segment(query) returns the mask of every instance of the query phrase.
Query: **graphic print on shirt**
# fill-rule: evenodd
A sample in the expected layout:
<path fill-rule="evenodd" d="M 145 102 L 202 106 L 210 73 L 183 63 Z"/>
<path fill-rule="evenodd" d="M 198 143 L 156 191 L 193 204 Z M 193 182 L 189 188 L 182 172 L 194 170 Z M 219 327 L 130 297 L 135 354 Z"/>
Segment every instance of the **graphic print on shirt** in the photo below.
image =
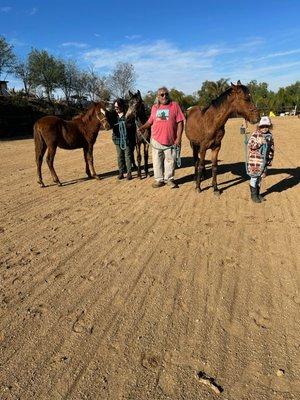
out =
<path fill-rule="evenodd" d="M 168 120 L 169 118 L 169 112 L 171 112 L 167 109 L 160 109 L 162 110 L 157 110 L 156 114 L 156 118 L 160 120 Z"/>

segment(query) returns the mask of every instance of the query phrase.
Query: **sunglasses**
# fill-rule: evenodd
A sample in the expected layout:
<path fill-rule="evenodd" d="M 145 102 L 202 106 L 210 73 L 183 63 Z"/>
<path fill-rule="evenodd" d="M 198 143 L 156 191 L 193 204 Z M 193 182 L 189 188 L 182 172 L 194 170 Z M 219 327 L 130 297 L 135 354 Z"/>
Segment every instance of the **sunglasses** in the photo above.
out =
<path fill-rule="evenodd" d="M 169 93 L 160 93 L 159 96 L 161 97 L 165 97 L 169 96 Z"/>

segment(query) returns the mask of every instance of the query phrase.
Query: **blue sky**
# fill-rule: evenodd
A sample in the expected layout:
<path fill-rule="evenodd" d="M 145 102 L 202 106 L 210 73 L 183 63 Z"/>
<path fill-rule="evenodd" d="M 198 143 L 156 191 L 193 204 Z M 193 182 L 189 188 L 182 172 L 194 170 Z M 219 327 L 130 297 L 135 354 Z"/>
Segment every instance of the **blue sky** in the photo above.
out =
<path fill-rule="evenodd" d="M 27 55 L 32 47 L 46 50 L 53 55 L 75 60 L 82 69 L 93 68 L 102 76 L 110 73 L 118 61 L 132 63 L 137 73 L 137 86 L 143 93 L 163 85 L 174 87 L 187 93 L 191 93 L 199 89 L 203 81 L 227 78 L 234 82 L 239 79 L 244 83 L 254 79 L 267 82 L 272 91 L 300 80 L 300 0 L 240 1 L 220 0 L 207 0 L 203 5 L 199 0 L 179 1 L 125 1 L 106 0 L 72 1 L 66 0 L 36 1 L 26 0 L 4 1 L 0 0 L 0 32 L 14 47 L 15 53 L 22 58 Z M 17 81 L 11 79 L 10 86 L 20 87 Z"/>

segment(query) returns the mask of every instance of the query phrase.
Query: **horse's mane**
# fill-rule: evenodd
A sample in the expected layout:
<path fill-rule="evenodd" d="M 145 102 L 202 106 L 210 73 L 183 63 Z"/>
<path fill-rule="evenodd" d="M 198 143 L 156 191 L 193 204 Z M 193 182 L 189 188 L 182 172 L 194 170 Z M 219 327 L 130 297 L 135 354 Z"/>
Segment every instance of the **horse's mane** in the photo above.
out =
<path fill-rule="evenodd" d="M 215 99 L 211 101 L 211 104 L 206 107 L 203 110 L 202 108 L 202 113 L 205 113 L 210 107 L 219 108 L 232 92 L 233 88 L 231 87 L 230 87 L 227 89 Z M 248 88 L 246 86 L 242 85 L 238 85 L 243 91 L 246 95 L 249 91 Z"/>
<path fill-rule="evenodd" d="M 92 116 L 94 112 L 96 107 L 96 103 L 92 103 L 94 104 L 90 105 L 88 109 L 84 112 L 79 113 L 79 114 L 74 116 L 74 117 L 71 119 L 76 121 L 81 120 L 82 122 L 86 122 Z"/>

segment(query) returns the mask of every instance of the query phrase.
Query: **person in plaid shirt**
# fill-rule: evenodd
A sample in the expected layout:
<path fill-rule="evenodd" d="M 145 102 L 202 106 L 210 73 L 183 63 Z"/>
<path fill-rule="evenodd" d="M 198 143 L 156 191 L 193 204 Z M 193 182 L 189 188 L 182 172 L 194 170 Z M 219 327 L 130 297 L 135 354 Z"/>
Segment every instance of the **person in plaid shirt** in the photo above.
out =
<path fill-rule="evenodd" d="M 256 131 L 252 133 L 248 141 L 247 148 L 247 172 L 250 177 L 250 192 L 252 201 L 256 203 L 260 203 L 264 200 L 260 193 L 261 180 L 266 176 L 267 171 L 267 167 L 271 165 L 274 155 L 274 142 L 271 130 L 273 126 L 269 117 L 263 116 L 259 123 Z"/>
<path fill-rule="evenodd" d="M 114 117 L 113 126 L 112 139 L 116 147 L 119 172 L 118 179 L 120 180 L 124 178 L 125 171 L 127 171 L 126 179 L 131 181 L 132 177 L 132 165 L 133 153 L 135 145 L 135 132 L 136 130 L 135 125 L 126 122 L 126 137 L 121 138 L 122 135 L 120 123 L 125 123 L 126 103 L 124 99 L 119 98 L 114 101 L 115 119 Z"/>

